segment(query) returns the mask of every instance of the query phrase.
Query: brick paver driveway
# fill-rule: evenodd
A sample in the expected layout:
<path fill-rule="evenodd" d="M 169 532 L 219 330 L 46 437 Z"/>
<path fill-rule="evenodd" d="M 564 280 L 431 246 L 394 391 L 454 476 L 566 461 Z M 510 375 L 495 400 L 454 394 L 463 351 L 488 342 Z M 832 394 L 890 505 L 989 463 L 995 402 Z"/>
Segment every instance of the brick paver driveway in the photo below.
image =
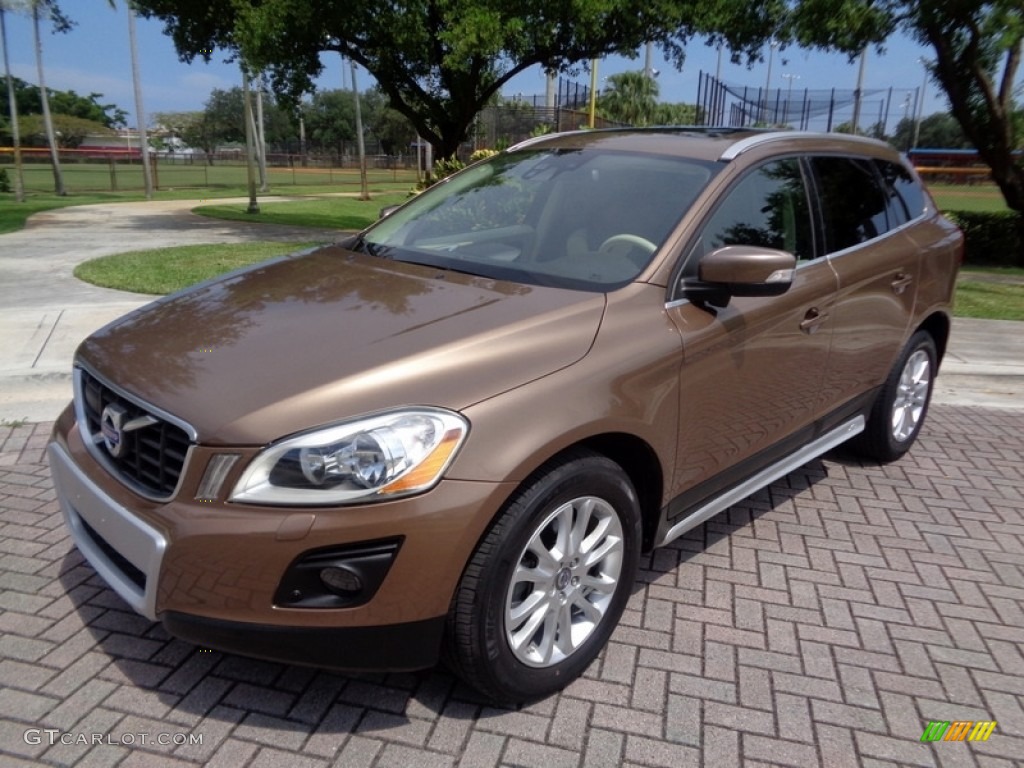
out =
<path fill-rule="evenodd" d="M 222 766 L 559 766 L 902 765 L 1021 766 L 1024 737 L 1024 412 L 935 407 L 920 444 L 902 461 L 886 467 L 864 466 L 840 451 L 812 463 L 648 558 L 621 627 L 601 660 L 562 694 L 515 712 L 491 708 L 442 672 L 349 677 L 204 651 L 174 639 L 127 609 L 68 544 L 41 455 L 49 425 L 3 427 L 0 436 L 0 764 L 159 766 L 203 764 Z M 989 741 L 921 743 L 921 734 L 930 721 L 997 721 Z"/>

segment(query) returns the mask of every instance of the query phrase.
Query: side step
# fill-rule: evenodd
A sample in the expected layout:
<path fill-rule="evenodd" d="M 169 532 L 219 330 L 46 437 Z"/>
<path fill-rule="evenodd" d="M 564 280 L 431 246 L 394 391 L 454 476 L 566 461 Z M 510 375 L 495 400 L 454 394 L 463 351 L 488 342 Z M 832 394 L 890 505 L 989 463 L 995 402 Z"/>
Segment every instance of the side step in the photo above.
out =
<path fill-rule="evenodd" d="M 700 506 L 665 532 L 664 536 L 654 543 L 656 547 L 664 546 L 686 532 L 773 482 L 833 448 L 845 442 L 865 429 L 866 423 L 864 416 L 860 415 L 805 445 L 792 454 L 765 468 L 738 485 L 727 490 L 723 493 Z"/>

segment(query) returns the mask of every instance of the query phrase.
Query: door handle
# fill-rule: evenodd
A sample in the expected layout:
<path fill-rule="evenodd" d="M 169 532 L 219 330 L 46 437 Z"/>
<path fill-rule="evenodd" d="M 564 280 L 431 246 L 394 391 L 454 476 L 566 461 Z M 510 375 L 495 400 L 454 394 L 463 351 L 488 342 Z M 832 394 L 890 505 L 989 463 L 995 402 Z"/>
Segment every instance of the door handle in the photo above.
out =
<path fill-rule="evenodd" d="M 803 320 L 799 324 L 800 329 L 805 333 L 812 334 L 816 332 L 821 324 L 829 317 L 828 313 L 822 312 L 815 307 L 808 309 Z"/>
<path fill-rule="evenodd" d="M 898 295 L 903 293 L 908 286 L 913 282 L 913 276 L 905 273 L 897 273 L 891 283 L 892 291 Z"/>

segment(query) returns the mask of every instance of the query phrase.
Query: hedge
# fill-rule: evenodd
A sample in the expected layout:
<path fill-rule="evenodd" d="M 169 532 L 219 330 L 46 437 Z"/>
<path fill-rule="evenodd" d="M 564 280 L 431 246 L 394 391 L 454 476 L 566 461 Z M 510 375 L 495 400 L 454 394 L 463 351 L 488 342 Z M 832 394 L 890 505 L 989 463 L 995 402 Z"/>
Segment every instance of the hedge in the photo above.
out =
<path fill-rule="evenodd" d="M 943 212 L 960 227 L 965 235 L 965 263 L 981 266 L 1024 266 L 1024 245 L 1022 241 L 1018 224 L 1019 215 L 1013 211 L 995 212 L 957 211 L 951 210 Z"/>

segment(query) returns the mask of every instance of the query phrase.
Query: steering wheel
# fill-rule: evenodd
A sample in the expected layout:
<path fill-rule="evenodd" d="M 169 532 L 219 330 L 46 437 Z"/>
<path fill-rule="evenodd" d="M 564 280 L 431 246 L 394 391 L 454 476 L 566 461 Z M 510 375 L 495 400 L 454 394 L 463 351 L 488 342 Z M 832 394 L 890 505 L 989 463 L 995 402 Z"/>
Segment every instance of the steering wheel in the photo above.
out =
<path fill-rule="evenodd" d="M 614 235 L 606 239 L 599 247 L 599 253 L 627 258 L 634 249 L 642 249 L 644 257 L 648 257 L 656 251 L 657 246 L 647 239 L 635 234 L 622 233 Z M 643 265 L 638 262 L 638 266 Z"/>

